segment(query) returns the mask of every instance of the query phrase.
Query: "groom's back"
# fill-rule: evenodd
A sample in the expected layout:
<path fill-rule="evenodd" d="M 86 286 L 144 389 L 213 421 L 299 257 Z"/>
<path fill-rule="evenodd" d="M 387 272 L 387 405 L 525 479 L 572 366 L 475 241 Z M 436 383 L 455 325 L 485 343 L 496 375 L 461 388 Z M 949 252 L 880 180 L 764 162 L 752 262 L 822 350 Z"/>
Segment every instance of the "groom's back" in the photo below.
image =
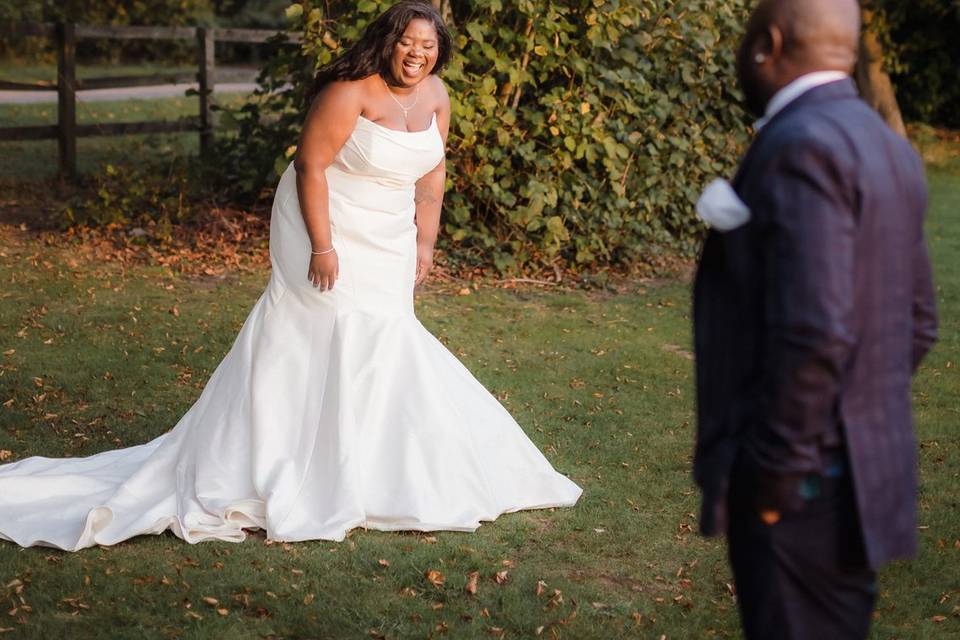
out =
<path fill-rule="evenodd" d="M 894 134 L 868 105 L 854 95 L 818 98 L 814 94 L 772 125 L 767 144 L 771 150 L 808 145 L 825 151 L 840 186 L 829 198 L 838 208 L 834 215 L 853 215 L 853 242 L 849 244 L 850 255 L 829 256 L 847 268 L 835 270 L 837 277 L 850 279 L 836 290 L 852 293 L 844 328 L 851 347 L 839 380 L 838 415 L 850 459 L 869 556 L 875 564 L 915 552 L 916 450 L 911 411 L 911 373 L 936 336 L 934 300 L 922 227 L 927 200 L 923 163 L 907 141 Z M 829 87 L 811 92 L 829 94 Z"/>
<path fill-rule="evenodd" d="M 893 132 L 869 106 L 858 98 L 820 102 L 807 109 L 800 109 L 783 123 L 787 128 L 798 125 L 793 135 L 807 136 L 812 143 L 827 145 L 833 150 L 839 166 L 848 173 L 846 182 L 851 189 L 847 196 L 855 221 L 855 239 L 851 261 L 854 296 L 852 330 L 858 346 L 854 351 L 846 377 L 847 395 L 891 389 L 892 385 L 907 391 L 913 368 L 913 310 L 916 252 L 923 247 L 923 222 L 927 204 L 927 193 L 923 162 L 908 142 Z"/>

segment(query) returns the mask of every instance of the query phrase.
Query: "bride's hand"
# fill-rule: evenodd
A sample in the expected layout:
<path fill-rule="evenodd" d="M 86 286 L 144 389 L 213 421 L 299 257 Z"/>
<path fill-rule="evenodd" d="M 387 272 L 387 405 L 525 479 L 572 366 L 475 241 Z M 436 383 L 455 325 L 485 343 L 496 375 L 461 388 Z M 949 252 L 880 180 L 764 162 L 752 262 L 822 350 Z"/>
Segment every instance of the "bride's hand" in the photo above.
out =
<path fill-rule="evenodd" d="M 333 289 L 335 281 L 339 276 L 339 262 L 336 250 L 322 255 L 311 255 L 308 276 L 308 280 L 317 288 L 321 291 L 328 291 Z"/>
<path fill-rule="evenodd" d="M 418 245 L 417 252 L 417 262 L 415 286 L 418 286 L 426 280 L 433 266 L 433 246 L 428 246 Z"/>

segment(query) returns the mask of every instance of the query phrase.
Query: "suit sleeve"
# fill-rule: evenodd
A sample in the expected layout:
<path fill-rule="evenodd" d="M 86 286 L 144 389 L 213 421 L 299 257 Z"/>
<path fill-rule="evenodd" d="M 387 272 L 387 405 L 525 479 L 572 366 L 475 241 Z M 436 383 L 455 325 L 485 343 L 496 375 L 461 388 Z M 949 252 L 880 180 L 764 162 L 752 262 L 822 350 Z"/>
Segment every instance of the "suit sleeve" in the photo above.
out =
<path fill-rule="evenodd" d="M 918 241 L 915 246 L 913 261 L 914 284 L 913 297 L 913 324 L 914 328 L 912 348 L 913 371 L 916 371 L 924 358 L 936 342 L 938 337 L 938 327 L 935 288 L 932 275 L 932 268 L 929 256 L 927 242 L 921 226 Z M 925 190 L 923 200 L 925 210 L 927 198 Z"/>
<path fill-rule="evenodd" d="M 759 414 L 747 434 L 746 449 L 755 464 L 773 474 L 798 474 L 815 470 L 819 464 L 819 439 L 826 430 L 835 428 L 840 378 L 854 346 L 852 323 L 854 282 L 855 195 L 844 177 L 851 174 L 843 169 L 834 151 L 813 142 L 786 144 L 768 170 L 763 190 L 762 210 L 755 212 L 763 232 L 763 273 L 762 350 Z"/>

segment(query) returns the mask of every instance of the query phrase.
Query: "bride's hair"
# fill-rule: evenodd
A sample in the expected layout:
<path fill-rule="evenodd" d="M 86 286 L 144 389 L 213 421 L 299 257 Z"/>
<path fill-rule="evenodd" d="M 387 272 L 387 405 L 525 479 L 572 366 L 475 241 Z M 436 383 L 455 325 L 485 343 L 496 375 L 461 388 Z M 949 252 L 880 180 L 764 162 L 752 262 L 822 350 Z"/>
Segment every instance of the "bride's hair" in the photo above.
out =
<path fill-rule="evenodd" d="M 436 30 L 438 41 L 438 57 L 432 73 L 438 74 L 450 60 L 452 41 L 450 34 L 439 12 L 430 4 L 421 0 L 402 0 L 388 9 L 368 25 L 360 39 L 349 49 L 317 72 L 313 85 L 307 96 L 307 106 L 331 82 L 359 80 L 378 73 L 390 76 L 390 62 L 395 46 L 412 20 L 420 18 L 431 23 Z"/>

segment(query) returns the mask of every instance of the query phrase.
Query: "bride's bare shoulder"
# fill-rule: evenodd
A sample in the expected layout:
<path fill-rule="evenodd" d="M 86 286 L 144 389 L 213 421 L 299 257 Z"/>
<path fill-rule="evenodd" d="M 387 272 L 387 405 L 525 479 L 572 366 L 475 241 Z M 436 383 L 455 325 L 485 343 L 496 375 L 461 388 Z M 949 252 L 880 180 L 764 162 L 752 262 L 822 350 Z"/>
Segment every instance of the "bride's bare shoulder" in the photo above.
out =
<path fill-rule="evenodd" d="M 365 80 L 337 80 L 329 83 L 320 90 L 312 101 L 310 112 L 312 116 L 321 112 L 326 118 L 331 111 L 348 115 L 354 115 L 359 114 L 370 90 L 364 85 Z"/>
<path fill-rule="evenodd" d="M 329 83 L 317 94 L 317 98 L 324 98 L 343 99 L 356 98 L 365 95 L 368 90 L 366 86 L 367 79 L 359 80 L 336 80 Z"/>
<path fill-rule="evenodd" d="M 447 87 L 444 81 L 439 76 L 434 74 L 435 75 L 430 75 L 426 82 L 430 88 L 431 92 L 438 98 L 448 100 L 449 96 Z"/>
<path fill-rule="evenodd" d="M 449 110 L 450 100 L 448 90 L 446 85 L 440 77 L 436 75 L 432 75 L 423 82 L 430 92 L 432 100 L 437 106 L 438 111 Z"/>

